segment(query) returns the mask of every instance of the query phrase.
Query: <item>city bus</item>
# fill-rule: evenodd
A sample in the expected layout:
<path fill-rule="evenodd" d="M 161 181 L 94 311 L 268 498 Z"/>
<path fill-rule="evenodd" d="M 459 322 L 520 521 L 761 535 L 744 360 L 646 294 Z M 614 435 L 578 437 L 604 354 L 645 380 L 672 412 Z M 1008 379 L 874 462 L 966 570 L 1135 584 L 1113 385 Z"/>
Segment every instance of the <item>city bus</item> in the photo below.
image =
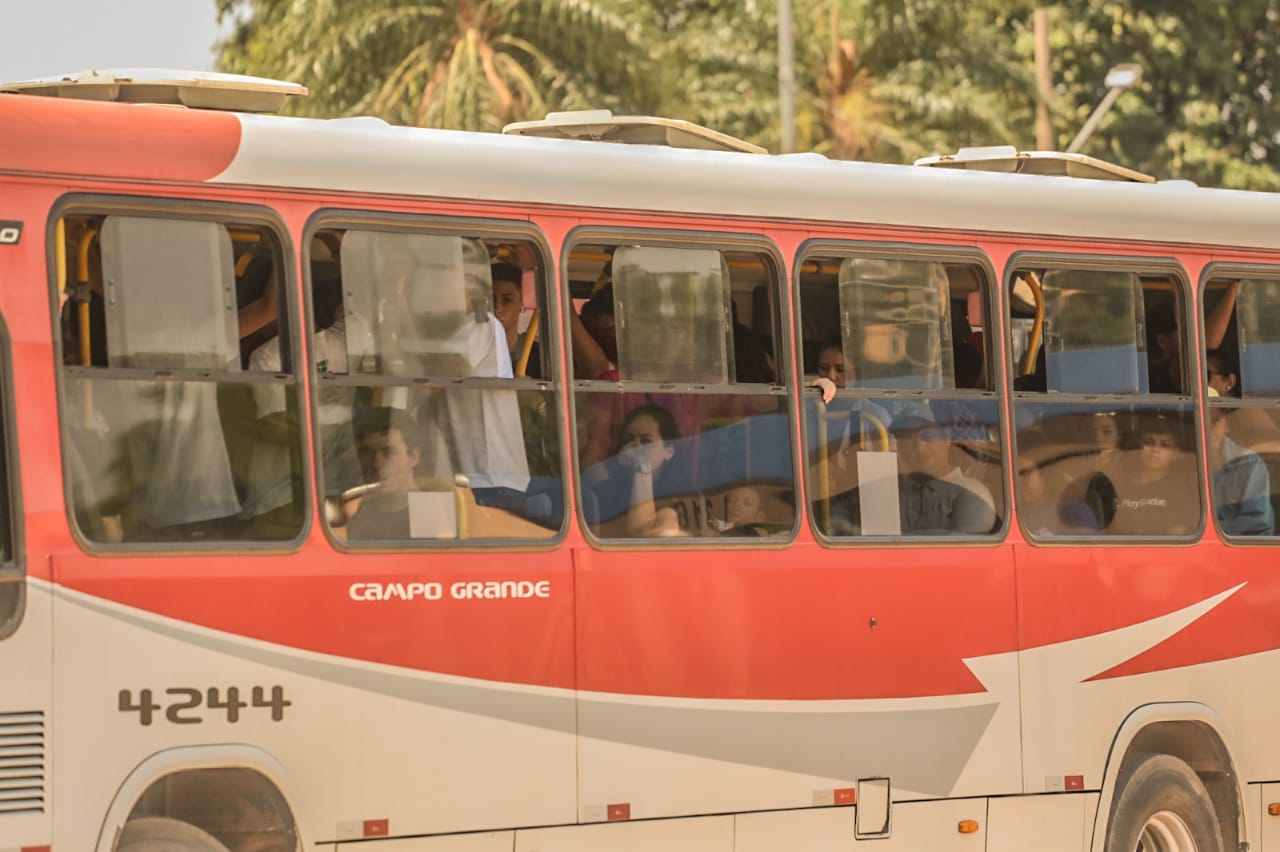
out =
<path fill-rule="evenodd" d="M 75 75 L 0 88 L 0 484 L 0 851 L 373 852 L 908 850 L 1158 852 L 1280 852 L 1280 747 L 1270 693 L 1280 671 L 1276 519 L 1280 447 L 1280 197 L 1162 181 L 1077 155 L 981 148 L 902 167 L 768 153 L 682 122 L 568 114 L 489 135 L 393 126 L 373 118 L 303 119 L 271 114 L 301 87 L 248 77 L 140 71 Z"/>

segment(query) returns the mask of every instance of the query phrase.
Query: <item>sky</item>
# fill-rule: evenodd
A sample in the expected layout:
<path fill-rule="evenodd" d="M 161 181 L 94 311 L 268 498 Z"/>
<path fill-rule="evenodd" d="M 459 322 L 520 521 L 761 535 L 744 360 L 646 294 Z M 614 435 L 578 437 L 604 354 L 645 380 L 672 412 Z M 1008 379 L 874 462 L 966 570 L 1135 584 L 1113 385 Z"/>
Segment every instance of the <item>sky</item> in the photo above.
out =
<path fill-rule="evenodd" d="M 0 82 L 14 82 L 95 68 L 155 67 L 212 70 L 214 62 L 213 44 L 222 36 L 216 23 L 216 0 L 14 0 L 0 0 Z"/>

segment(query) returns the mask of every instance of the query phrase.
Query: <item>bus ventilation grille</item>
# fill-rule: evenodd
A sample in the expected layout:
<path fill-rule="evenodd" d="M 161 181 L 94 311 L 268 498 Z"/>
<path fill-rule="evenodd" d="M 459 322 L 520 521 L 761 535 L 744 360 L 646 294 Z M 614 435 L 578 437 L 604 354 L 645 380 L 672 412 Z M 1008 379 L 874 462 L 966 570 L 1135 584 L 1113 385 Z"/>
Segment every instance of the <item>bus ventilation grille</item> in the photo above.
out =
<path fill-rule="evenodd" d="M 0 817 L 12 814 L 44 812 L 45 808 L 45 730 L 44 713 L 35 712 L 0 712 Z"/>

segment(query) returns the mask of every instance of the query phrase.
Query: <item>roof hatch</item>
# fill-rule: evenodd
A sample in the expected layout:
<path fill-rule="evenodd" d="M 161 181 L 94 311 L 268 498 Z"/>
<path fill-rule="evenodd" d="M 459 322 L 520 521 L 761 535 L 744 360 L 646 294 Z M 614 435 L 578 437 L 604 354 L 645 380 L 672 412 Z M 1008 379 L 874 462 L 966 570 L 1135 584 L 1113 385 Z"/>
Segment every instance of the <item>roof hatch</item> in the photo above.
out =
<path fill-rule="evenodd" d="M 956 154 L 927 157 L 916 160 L 914 165 L 921 166 L 1025 174 L 1060 176 L 1091 179 L 1155 183 L 1154 177 L 1098 159 L 1081 154 L 1046 151 L 1019 151 L 1013 146 L 961 148 Z"/>
<path fill-rule="evenodd" d="M 288 97 L 306 95 L 308 90 L 299 84 L 263 78 L 214 72 L 145 68 L 87 70 L 79 72 L 0 85 L 1 92 L 103 101 L 176 105 L 198 108 L 252 112 L 273 112 L 279 110 Z"/>
<path fill-rule="evenodd" d="M 615 116 L 608 110 L 587 110 L 549 113 L 543 120 L 512 123 L 503 128 L 503 134 L 550 138 L 666 146 L 678 148 L 729 151 L 759 154 L 768 153 L 762 147 L 684 120 L 644 116 Z"/>

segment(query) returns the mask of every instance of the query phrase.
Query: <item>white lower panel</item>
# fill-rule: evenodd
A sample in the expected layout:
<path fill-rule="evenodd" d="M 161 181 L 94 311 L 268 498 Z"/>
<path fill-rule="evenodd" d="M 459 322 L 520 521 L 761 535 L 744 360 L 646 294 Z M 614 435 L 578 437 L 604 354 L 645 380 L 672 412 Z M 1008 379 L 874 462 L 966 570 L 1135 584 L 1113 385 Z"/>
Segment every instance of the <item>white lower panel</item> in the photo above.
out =
<path fill-rule="evenodd" d="M 515 852 L 649 852 L 733 852 L 734 834 L 734 818 L 730 816 L 595 824 L 517 832 Z"/>
<path fill-rule="evenodd" d="M 451 835 L 422 838 L 391 839 L 373 842 L 343 843 L 337 844 L 336 849 L 340 850 L 371 852 L 511 852 L 513 845 L 513 832 L 490 832 L 475 834 Z"/>
<path fill-rule="evenodd" d="M 846 852 L 853 842 L 855 812 L 853 806 L 743 814 L 736 816 L 735 852 L 780 852 L 793 849 L 808 852 Z"/>
<path fill-rule="evenodd" d="M 988 800 L 987 852 L 1024 852 L 1030 848 L 1040 852 L 1083 852 L 1092 834 L 1093 813 L 1096 808 L 1097 794 L 1066 794 L 1060 795 L 999 798 Z M 1089 807 L 1089 800 L 1093 800 L 1095 806 Z"/>
<path fill-rule="evenodd" d="M 789 852 L 794 849 L 809 852 L 956 852 L 986 852 L 986 802 L 982 798 L 900 803 L 893 806 L 891 833 L 889 837 L 857 841 L 854 836 L 855 809 L 851 807 L 824 808 L 738 815 L 736 819 L 736 852 Z M 961 820 L 977 820 L 980 829 L 972 834 L 962 834 L 958 831 Z"/>
<path fill-rule="evenodd" d="M 1267 809 L 1272 804 L 1280 804 L 1280 784 L 1262 784 L 1261 789 L 1261 797 L 1260 818 L 1261 822 L 1258 847 L 1261 852 L 1280 852 L 1280 816 L 1272 816 L 1268 814 Z"/>

